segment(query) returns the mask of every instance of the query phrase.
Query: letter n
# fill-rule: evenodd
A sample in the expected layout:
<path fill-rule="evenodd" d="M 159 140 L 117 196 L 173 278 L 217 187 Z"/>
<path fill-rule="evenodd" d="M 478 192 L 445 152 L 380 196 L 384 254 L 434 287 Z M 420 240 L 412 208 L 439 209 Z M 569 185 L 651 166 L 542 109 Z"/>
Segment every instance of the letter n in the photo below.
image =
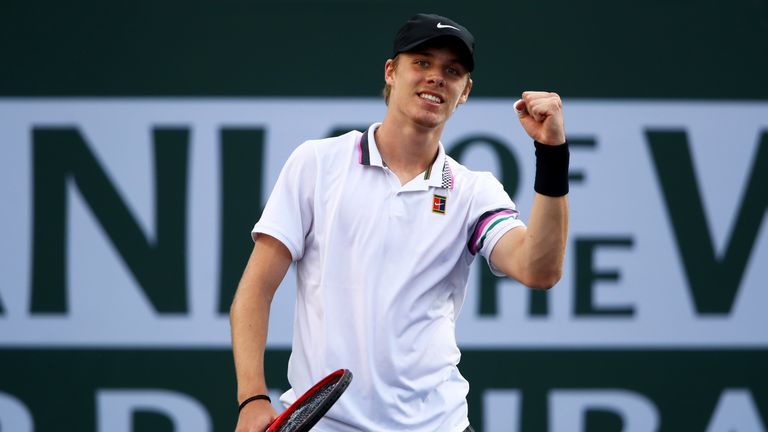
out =
<path fill-rule="evenodd" d="M 74 185 L 155 309 L 161 313 L 181 313 L 187 311 L 186 284 L 186 246 L 187 172 L 189 133 L 187 129 L 154 128 L 155 239 L 148 239 L 76 127 L 33 128 L 34 211 L 31 313 L 66 313 L 67 309 L 67 188 Z"/>

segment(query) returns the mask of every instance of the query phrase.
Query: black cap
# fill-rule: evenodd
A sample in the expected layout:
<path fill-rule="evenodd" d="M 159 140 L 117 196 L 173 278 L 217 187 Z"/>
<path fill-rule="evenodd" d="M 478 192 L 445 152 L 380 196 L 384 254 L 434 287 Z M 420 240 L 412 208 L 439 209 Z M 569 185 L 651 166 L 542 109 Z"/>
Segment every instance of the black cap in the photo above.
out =
<path fill-rule="evenodd" d="M 395 37 L 393 49 L 393 57 L 400 53 L 409 51 L 426 42 L 438 38 L 445 37 L 454 38 L 461 42 L 457 45 L 466 51 L 462 57 L 464 65 L 470 73 L 474 68 L 474 38 L 470 32 L 464 27 L 449 18 L 433 14 L 417 14 L 405 23 L 400 29 Z"/>

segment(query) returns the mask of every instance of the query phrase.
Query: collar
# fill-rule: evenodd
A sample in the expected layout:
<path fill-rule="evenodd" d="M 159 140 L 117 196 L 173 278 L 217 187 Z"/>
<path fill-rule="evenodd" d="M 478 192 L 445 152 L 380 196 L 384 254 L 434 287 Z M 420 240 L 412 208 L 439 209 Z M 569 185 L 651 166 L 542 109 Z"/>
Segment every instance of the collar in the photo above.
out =
<path fill-rule="evenodd" d="M 438 154 L 433 163 L 421 176 L 413 180 L 419 180 L 425 189 L 428 187 L 437 187 L 452 190 L 454 186 L 454 177 L 443 145 L 440 141 L 438 144 Z M 375 141 L 375 131 L 382 123 L 374 123 L 363 133 L 357 143 L 358 149 L 358 163 L 365 166 L 375 166 L 385 168 L 382 158 Z"/>

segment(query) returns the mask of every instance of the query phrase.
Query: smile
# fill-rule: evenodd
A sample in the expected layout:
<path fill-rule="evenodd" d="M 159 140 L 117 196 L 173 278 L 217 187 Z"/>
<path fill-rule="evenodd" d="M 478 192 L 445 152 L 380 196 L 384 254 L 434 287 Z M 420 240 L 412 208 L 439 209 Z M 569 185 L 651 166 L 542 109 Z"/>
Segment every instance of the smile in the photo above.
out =
<path fill-rule="evenodd" d="M 421 98 L 431 102 L 439 104 L 443 103 L 443 99 L 437 96 L 431 94 L 425 93 L 420 93 L 417 95 Z"/>

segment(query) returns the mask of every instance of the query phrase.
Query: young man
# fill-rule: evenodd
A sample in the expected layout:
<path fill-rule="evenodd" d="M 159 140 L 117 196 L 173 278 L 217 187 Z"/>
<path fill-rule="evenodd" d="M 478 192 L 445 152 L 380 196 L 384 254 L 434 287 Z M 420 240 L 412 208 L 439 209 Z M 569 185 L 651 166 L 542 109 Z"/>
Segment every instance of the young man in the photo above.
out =
<path fill-rule="evenodd" d="M 466 399 L 468 384 L 457 369 L 460 355 L 455 339 L 454 324 L 465 295 L 470 264 L 478 253 L 486 258 L 494 273 L 511 277 L 532 288 L 547 289 L 561 278 L 567 232 L 567 181 L 568 159 L 560 98 L 552 92 L 525 92 L 514 108 L 525 131 L 536 141 L 537 169 L 535 184 L 536 194 L 527 227 L 518 217 L 515 205 L 492 174 L 472 172 L 448 156 L 439 140 L 444 127 L 457 106 L 466 102 L 472 86 L 474 38 L 464 27 L 444 17 L 420 14 L 405 23 L 395 38 L 393 59 L 386 60 L 384 71 L 387 112 L 384 119 L 363 132 L 354 131 L 340 137 L 306 142 L 297 148 L 286 163 L 259 222 L 253 229 L 255 245 L 231 308 L 233 347 L 237 373 L 239 403 L 267 391 L 262 367 L 270 303 L 291 262 L 297 262 L 297 292 L 292 353 L 287 372 L 292 388 L 280 398 L 287 405 L 329 372 L 348 367 L 355 377 L 347 391 L 314 431 L 459 431 L 470 430 Z M 263 431 L 276 414 L 267 400 L 256 399 L 241 407 L 237 431 Z"/>

